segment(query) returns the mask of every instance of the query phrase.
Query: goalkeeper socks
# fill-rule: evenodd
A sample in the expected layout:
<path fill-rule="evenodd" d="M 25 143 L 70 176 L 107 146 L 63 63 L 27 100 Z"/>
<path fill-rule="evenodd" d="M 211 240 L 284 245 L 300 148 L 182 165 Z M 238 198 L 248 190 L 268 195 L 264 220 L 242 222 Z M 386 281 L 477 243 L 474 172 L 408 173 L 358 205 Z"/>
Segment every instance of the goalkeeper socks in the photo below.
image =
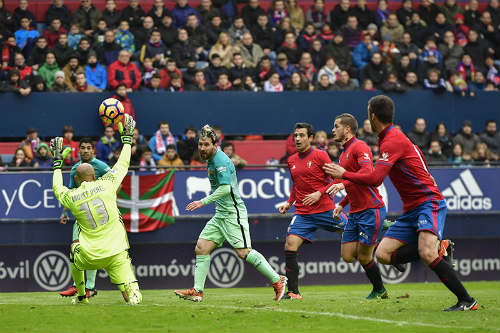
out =
<path fill-rule="evenodd" d="M 196 263 L 194 275 L 194 289 L 199 292 L 203 292 L 205 282 L 210 266 L 210 255 L 197 255 L 196 258 Z"/>
<path fill-rule="evenodd" d="M 280 276 L 275 272 L 265 258 L 257 251 L 252 248 L 247 255 L 245 259 L 248 263 L 252 264 L 257 270 L 265 276 L 273 283 L 280 281 Z"/>
<path fill-rule="evenodd" d="M 70 266 L 73 279 L 78 292 L 77 291 L 78 296 L 82 296 L 86 295 L 85 289 L 85 285 L 84 272 L 77 269 L 74 263 L 70 263 Z"/>
<path fill-rule="evenodd" d="M 285 257 L 286 265 L 285 269 L 288 280 L 288 290 L 295 294 L 299 294 L 298 286 L 298 282 L 299 268 L 297 261 L 297 251 L 285 251 Z"/>
<path fill-rule="evenodd" d="M 472 300 L 471 296 L 468 293 L 463 285 L 458 278 L 457 274 L 450 265 L 449 263 L 442 259 L 442 257 L 437 257 L 429 266 L 438 276 L 443 283 L 450 291 L 456 295 L 459 301 L 464 301 L 471 302 Z"/>
<path fill-rule="evenodd" d="M 410 243 L 412 244 L 408 244 L 404 245 L 393 252 L 391 256 L 391 263 L 392 265 L 399 264 L 405 264 L 410 262 L 417 261 L 420 259 L 418 252 L 418 244 L 416 243 Z"/>
<path fill-rule="evenodd" d="M 381 274 L 378 266 L 373 259 L 366 265 L 362 266 L 368 278 L 372 284 L 375 291 L 381 291 L 385 289 L 383 283 L 381 276 Z"/>
<path fill-rule="evenodd" d="M 84 273 L 86 273 L 86 288 L 90 290 L 95 289 L 95 282 L 97 271 L 98 270 L 88 270 Z"/>

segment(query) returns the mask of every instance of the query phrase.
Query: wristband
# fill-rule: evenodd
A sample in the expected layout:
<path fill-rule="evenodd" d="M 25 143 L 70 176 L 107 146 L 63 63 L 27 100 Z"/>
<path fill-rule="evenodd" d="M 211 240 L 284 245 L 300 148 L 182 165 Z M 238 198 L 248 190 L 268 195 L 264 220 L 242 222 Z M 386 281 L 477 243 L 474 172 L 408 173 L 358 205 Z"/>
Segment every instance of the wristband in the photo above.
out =
<path fill-rule="evenodd" d="M 54 160 L 53 163 L 53 170 L 62 169 L 63 164 L 63 160 Z"/>
<path fill-rule="evenodd" d="M 122 137 L 121 135 L 121 140 L 122 144 L 128 144 L 132 145 L 132 138 L 133 140 L 132 136 L 123 135 Z"/>

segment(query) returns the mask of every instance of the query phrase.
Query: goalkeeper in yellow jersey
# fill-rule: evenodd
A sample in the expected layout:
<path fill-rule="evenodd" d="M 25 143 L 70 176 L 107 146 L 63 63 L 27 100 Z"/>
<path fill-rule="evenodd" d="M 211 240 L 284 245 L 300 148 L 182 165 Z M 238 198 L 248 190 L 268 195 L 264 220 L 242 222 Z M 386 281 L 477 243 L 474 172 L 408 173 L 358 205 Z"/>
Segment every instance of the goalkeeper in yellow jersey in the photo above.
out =
<path fill-rule="evenodd" d="M 116 192 L 127 172 L 130 162 L 132 138 L 135 122 L 130 116 L 125 115 L 124 124 L 119 123 L 119 129 L 123 146 L 119 159 L 110 171 L 96 181 L 93 167 L 87 163 L 83 163 L 76 168 L 75 180 L 80 187 L 73 189 L 69 189 L 63 185 L 63 181 L 61 169 L 66 152 L 63 149 L 61 137 L 53 138 L 50 143 L 54 158 L 53 190 L 56 197 L 64 207 L 69 209 L 77 221 L 80 230 L 79 239 L 74 241 L 71 245 L 70 259 L 72 275 L 78 291 L 77 295 L 73 299 L 73 303 L 88 303 L 85 293 L 84 270 L 106 269 L 112 283 L 118 286 L 126 302 L 132 305 L 139 304 L 142 300 L 137 280 L 133 271 L 130 258 L 128 254 L 129 245 L 127 235 L 116 202 Z"/>

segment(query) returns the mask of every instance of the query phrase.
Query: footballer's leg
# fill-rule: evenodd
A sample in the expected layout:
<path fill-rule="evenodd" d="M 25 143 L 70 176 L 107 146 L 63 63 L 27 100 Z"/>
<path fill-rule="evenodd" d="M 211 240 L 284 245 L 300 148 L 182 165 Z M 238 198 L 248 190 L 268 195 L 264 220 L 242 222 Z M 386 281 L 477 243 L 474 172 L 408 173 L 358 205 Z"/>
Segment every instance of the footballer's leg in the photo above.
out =
<path fill-rule="evenodd" d="M 262 274 L 271 281 L 275 292 L 275 296 L 274 300 L 278 301 L 282 299 L 285 293 L 287 284 L 287 277 L 279 275 L 271 266 L 265 258 L 261 253 L 254 249 L 248 248 L 235 248 L 236 252 L 240 258 L 251 264 Z"/>
<path fill-rule="evenodd" d="M 444 309 L 446 311 L 459 311 L 478 310 L 477 302 L 469 294 L 463 285 L 460 281 L 456 272 L 452 267 L 440 254 L 436 246 L 441 239 L 444 228 L 447 209 L 445 201 L 442 200 L 438 202 L 429 202 L 421 206 L 418 217 L 415 221 L 415 225 L 417 225 L 418 239 L 418 248 L 420 259 L 431 268 L 450 291 L 457 297 L 458 301 L 454 306 Z"/>
<path fill-rule="evenodd" d="M 197 302 L 202 301 L 205 282 L 210 266 L 210 254 L 212 250 L 221 245 L 225 239 L 220 229 L 219 216 L 214 216 L 205 226 L 200 235 L 195 248 L 196 258 L 196 263 L 194 275 L 194 287 L 184 290 L 175 290 L 174 293 L 181 298 Z"/>
<path fill-rule="evenodd" d="M 77 293 L 73 300 L 72 299 L 73 304 L 79 303 L 86 304 L 88 303 L 88 299 L 85 292 L 84 271 L 78 268 L 81 267 L 80 252 L 81 248 L 80 247 L 80 243 L 77 241 L 71 244 L 70 257 L 70 267 L 73 279 L 75 282 Z"/>
<path fill-rule="evenodd" d="M 439 256 L 438 252 L 436 251 L 435 244 L 437 236 L 431 232 L 425 231 L 421 231 L 419 234 L 419 253 L 422 260 L 425 263 L 434 271 L 441 281 L 458 299 L 457 304 L 449 308 L 443 309 L 446 311 L 456 311 L 477 310 L 478 306 L 476 300 L 471 297 L 459 279 L 456 272 L 448 262 L 444 260 L 442 256 Z"/>
<path fill-rule="evenodd" d="M 86 270 L 84 276 L 84 280 L 87 279 L 86 286 L 86 292 L 87 298 L 93 297 L 93 296 L 97 295 L 97 291 L 95 288 L 95 282 L 97 270 Z M 61 296 L 68 297 L 76 295 L 77 291 L 75 282 L 70 286 L 65 290 L 59 293 Z M 79 235 L 80 231 L 76 220 L 73 226 L 72 239 L 73 243 L 74 242 L 79 240 Z"/>
<path fill-rule="evenodd" d="M 364 270 L 367 277 L 371 283 L 373 287 L 372 291 L 365 299 L 375 299 L 380 298 L 384 299 L 389 298 L 386 288 L 384 286 L 379 268 L 373 257 L 374 246 L 369 246 L 360 242 L 359 243 L 357 256 L 360 263 Z"/>
<path fill-rule="evenodd" d="M 142 303 L 142 295 L 140 291 L 137 279 L 134 273 L 130 258 L 127 251 L 124 251 L 107 259 L 105 264 L 105 268 L 108 273 L 112 283 L 118 286 L 126 303 L 130 305 L 136 305 Z"/>
<path fill-rule="evenodd" d="M 285 245 L 285 266 L 286 276 L 288 279 L 288 291 L 285 297 L 287 299 L 301 299 L 302 297 L 299 291 L 298 279 L 299 273 L 299 266 L 297 260 L 297 253 L 299 248 L 303 244 L 304 240 L 298 236 L 293 234 L 289 234 L 286 238 Z"/>
<path fill-rule="evenodd" d="M 247 216 L 240 216 L 234 217 L 230 216 L 225 218 L 219 227 L 225 239 L 233 247 L 240 258 L 253 265 L 257 270 L 271 281 L 275 292 L 275 300 L 278 301 L 283 297 L 286 289 L 287 279 L 285 276 L 281 276 L 276 272 L 273 269 L 263 255 L 254 249 L 251 248 L 251 239 L 249 231 L 248 220 Z"/>

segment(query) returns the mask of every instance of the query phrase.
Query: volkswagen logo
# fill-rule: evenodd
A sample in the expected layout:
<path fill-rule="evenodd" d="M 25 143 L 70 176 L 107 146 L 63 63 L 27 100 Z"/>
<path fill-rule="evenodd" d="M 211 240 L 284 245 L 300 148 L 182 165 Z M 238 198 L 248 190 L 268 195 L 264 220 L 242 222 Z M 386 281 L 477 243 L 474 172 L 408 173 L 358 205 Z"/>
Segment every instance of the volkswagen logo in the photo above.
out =
<path fill-rule="evenodd" d="M 48 291 L 57 291 L 67 286 L 71 279 L 70 263 L 66 255 L 58 251 L 50 250 L 51 251 L 46 251 L 39 255 L 35 262 L 33 267 L 34 277 L 39 286 Z"/>
<path fill-rule="evenodd" d="M 403 282 L 408 276 L 411 270 L 411 263 L 408 263 L 404 265 L 407 269 L 403 273 L 398 270 L 392 265 L 385 265 L 379 264 L 379 267 L 381 274 L 382 279 L 384 283 L 391 284 L 395 284 Z"/>
<path fill-rule="evenodd" d="M 211 264 L 208 276 L 208 278 L 215 286 L 223 288 L 229 288 L 238 284 L 244 275 L 244 263 L 231 248 L 220 248 L 212 252 L 211 257 Z"/>

